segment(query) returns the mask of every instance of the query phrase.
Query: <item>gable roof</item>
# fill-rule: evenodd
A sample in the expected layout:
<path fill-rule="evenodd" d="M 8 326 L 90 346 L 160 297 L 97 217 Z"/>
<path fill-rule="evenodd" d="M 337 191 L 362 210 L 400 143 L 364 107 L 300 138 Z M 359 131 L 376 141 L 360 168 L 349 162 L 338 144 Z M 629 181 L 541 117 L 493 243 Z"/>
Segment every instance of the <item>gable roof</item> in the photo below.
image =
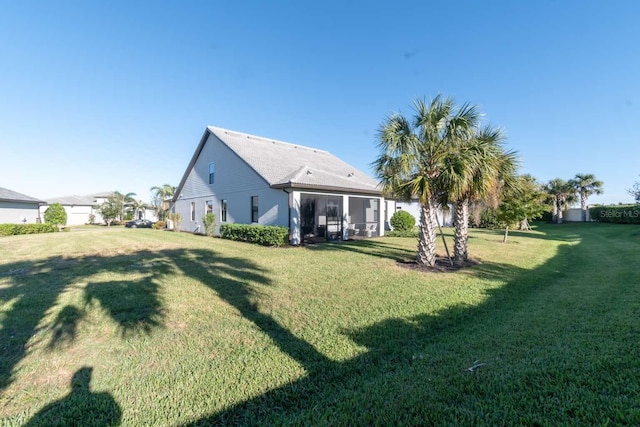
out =
<path fill-rule="evenodd" d="M 97 196 L 91 195 L 80 196 L 76 195 L 69 196 L 64 196 L 48 199 L 45 201 L 50 205 L 56 203 L 63 205 L 88 206 L 92 206 L 97 204 L 96 197 Z"/>
<path fill-rule="evenodd" d="M 6 188 L 0 187 L 0 201 L 26 202 L 39 203 L 45 203 L 38 199 L 10 190 Z"/>
<path fill-rule="evenodd" d="M 290 188 L 309 189 L 350 192 L 379 195 L 381 192 L 377 182 L 366 174 L 338 158 L 327 151 L 229 130 L 212 126 L 208 126 L 180 183 L 174 197 L 179 195 L 191 169 L 195 164 L 210 134 L 215 136 L 238 156 L 273 188 Z"/>

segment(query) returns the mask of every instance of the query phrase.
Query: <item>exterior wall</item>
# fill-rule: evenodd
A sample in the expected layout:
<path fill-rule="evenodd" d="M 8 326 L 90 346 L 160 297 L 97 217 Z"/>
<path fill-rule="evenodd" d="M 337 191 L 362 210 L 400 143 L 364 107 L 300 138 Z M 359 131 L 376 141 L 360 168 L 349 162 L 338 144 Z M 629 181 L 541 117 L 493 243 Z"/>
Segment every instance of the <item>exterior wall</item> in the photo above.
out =
<path fill-rule="evenodd" d="M 396 210 L 404 210 L 410 213 L 416 220 L 416 225 L 420 224 L 420 204 L 414 201 L 412 202 L 397 202 L 396 206 Z M 448 212 L 443 212 L 442 208 L 438 210 L 436 214 L 441 226 L 452 227 L 454 224 L 455 213 L 453 209 L 449 209 Z M 392 214 L 389 217 L 390 220 Z"/>
<path fill-rule="evenodd" d="M 572 222 L 582 222 L 582 210 L 579 208 L 572 208 L 565 210 L 563 213 L 563 221 Z M 591 216 L 590 218 L 589 210 L 587 210 L 587 221 L 591 221 Z"/>
<path fill-rule="evenodd" d="M 0 223 L 11 223 L 15 224 L 24 223 L 37 223 L 40 217 L 39 210 L 39 203 L 0 201 Z"/>
<path fill-rule="evenodd" d="M 289 226 L 289 195 L 284 191 L 270 188 L 267 183 L 240 158 L 214 136 L 210 134 L 183 187 L 182 191 L 174 205 L 174 212 L 182 214 L 182 221 L 181 230 L 192 232 L 202 232 L 202 218 L 206 212 L 206 201 L 211 200 L 218 225 L 221 223 L 221 200 L 227 200 L 227 223 L 236 223 L 251 224 L 251 196 L 259 196 L 258 223 L 262 225 L 272 225 Z M 214 184 L 209 184 L 209 166 L 210 162 L 215 162 Z M 191 219 L 191 202 L 195 203 L 195 219 Z"/>
<path fill-rule="evenodd" d="M 89 223 L 89 215 L 94 212 L 92 206 L 84 205 L 63 205 L 64 210 L 67 214 L 67 225 L 80 225 L 84 224 Z M 44 205 L 40 207 L 40 211 L 41 217 L 44 222 L 44 214 L 50 205 Z M 96 218 L 96 223 L 99 220 Z"/>

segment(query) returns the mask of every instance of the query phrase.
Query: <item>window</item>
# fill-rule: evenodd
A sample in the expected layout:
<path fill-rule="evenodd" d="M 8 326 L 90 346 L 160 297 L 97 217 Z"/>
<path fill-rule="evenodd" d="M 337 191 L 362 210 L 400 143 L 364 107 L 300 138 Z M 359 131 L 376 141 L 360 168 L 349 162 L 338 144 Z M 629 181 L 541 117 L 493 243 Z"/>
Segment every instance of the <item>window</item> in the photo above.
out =
<path fill-rule="evenodd" d="M 213 201 L 211 200 L 207 200 L 205 203 L 205 214 L 213 213 Z"/>
<path fill-rule="evenodd" d="M 209 164 L 209 184 L 214 184 L 215 166 L 215 162 L 214 164 L 213 162 Z"/>
<path fill-rule="evenodd" d="M 223 200 L 225 199 L 221 200 L 221 222 L 226 222 L 227 220 L 227 200 Z"/>
<path fill-rule="evenodd" d="M 195 211 L 195 202 L 191 202 L 191 212 L 190 210 L 191 217 L 191 221 L 195 221 L 196 214 Z"/>
<path fill-rule="evenodd" d="M 258 212 L 258 196 L 252 196 L 251 199 L 251 209 L 252 207 L 251 214 L 251 219 L 253 223 L 257 223 L 259 219 Z"/>

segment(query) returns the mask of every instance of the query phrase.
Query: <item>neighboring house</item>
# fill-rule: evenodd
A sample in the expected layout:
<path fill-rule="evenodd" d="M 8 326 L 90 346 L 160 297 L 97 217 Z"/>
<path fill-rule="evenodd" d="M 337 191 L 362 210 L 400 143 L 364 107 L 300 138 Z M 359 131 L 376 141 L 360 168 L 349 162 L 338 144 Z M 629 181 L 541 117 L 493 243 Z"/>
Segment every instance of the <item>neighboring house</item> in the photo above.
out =
<path fill-rule="evenodd" d="M 35 198 L 7 189 L 0 187 L 0 223 L 37 223 L 41 222 L 39 207 L 44 202 Z"/>
<path fill-rule="evenodd" d="M 91 195 L 81 196 L 73 195 L 53 198 L 46 200 L 46 205 L 41 206 L 41 211 L 42 217 L 49 206 L 55 203 L 62 205 L 67 214 L 67 225 L 80 225 L 90 223 L 91 215 L 95 216 L 92 222 L 99 223 L 103 220 L 97 211 L 97 207 L 107 197 L 102 195 Z"/>
<path fill-rule="evenodd" d="M 209 126 L 205 131 L 186 170 L 174 196 L 172 210 L 182 216 L 182 231 L 202 232 L 202 218 L 208 211 L 216 214 L 217 223 L 236 223 L 286 226 L 290 229 L 290 244 L 319 241 L 379 236 L 384 234 L 384 222 L 389 216 L 385 210 L 387 205 L 375 180 L 326 151 Z"/>
<path fill-rule="evenodd" d="M 563 221 L 570 222 L 583 222 L 582 215 L 582 208 L 568 208 L 563 213 Z M 588 209 L 587 211 L 586 221 L 591 221 L 590 213 Z"/>
<path fill-rule="evenodd" d="M 416 221 L 416 225 L 420 225 L 420 211 L 421 207 L 420 204 L 417 200 L 413 200 L 410 202 L 402 202 L 398 201 L 396 204 L 396 210 L 404 210 L 410 213 L 414 217 Z M 448 209 L 437 208 L 436 212 L 436 216 L 441 226 L 446 227 L 452 227 L 454 224 L 455 212 L 452 206 Z"/>
<path fill-rule="evenodd" d="M 104 222 L 98 208 L 114 192 L 102 192 L 89 195 L 81 196 L 73 195 L 47 199 L 45 205 L 40 208 L 42 217 L 50 204 L 58 203 L 63 206 L 67 214 L 67 225 L 79 225 L 91 223 L 91 217 L 93 214 L 93 223 L 100 224 Z M 144 211 L 138 212 L 138 217 L 156 220 L 155 212 L 149 208 Z"/>

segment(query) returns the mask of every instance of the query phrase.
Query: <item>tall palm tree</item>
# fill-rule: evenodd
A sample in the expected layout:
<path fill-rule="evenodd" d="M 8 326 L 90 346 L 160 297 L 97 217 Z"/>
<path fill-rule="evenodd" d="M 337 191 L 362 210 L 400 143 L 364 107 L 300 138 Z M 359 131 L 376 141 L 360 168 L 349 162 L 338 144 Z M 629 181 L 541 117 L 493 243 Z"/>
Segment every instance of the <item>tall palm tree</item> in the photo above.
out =
<path fill-rule="evenodd" d="M 453 157 L 451 163 L 459 162 L 460 166 L 449 169 L 452 173 L 450 180 L 456 184 L 450 186 L 450 191 L 445 194 L 449 202 L 453 203 L 455 208 L 454 259 L 455 265 L 462 266 L 468 260 L 468 238 L 469 206 L 474 202 L 492 200 L 496 202 L 500 200 L 503 187 L 514 187 L 516 178 L 517 158 L 515 151 L 505 151 L 502 144 L 505 138 L 503 132 L 499 129 L 487 126 L 481 129 L 474 128 L 471 133 L 461 135 L 457 142 L 457 149 L 452 152 Z"/>
<path fill-rule="evenodd" d="M 456 136 L 469 131 L 477 123 L 479 116 L 477 109 L 466 104 L 457 110 L 451 98 L 444 98 L 438 95 L 432 101 L 416 100 L 413 106 L 413 116 L 411 120 L 398 113 L 390 115 L 380 127 L 378 137 L 380 154 L 373 165 L 384 192 L 405 200 L 417 197 L 421 205 L 419 240 L 417 254 L 417 263 L 432 266 L 436 263 L 435 245 L 436 239 L 436 211 L 443 194 L 448 191 L 445 170 L 448 166 L 446 162 L 451 156 Z"/>
<path fill-rule="evenodd" d="M 575 202 L 576 198 L 576 191 L 571 182 L 568 182 L 559 178 L 551 180 L 545 187 L 545 190 L 549 196 L 552 204 L 552 208 L 555 221 L 558 225 L 563 223 L 563 212 L 569 204 Z"/>
<path fill-rule="evenodd" d="M 168 209 L 167 202 L 174 195 L 177 188 L 176 186 L 172 186 L 168 184 L 164 184 L 161 186 L 155 186 L 150 189 L 152 193 L 154 201 L 154 206 L 158 215 L 159 219 L 166 220 L 166 213 Z"/>
<path fill-rule="evenodd" d="M 590 195 L 596 194 L 598 195 L 603 193 L 603 182 L 596 179 L 596 177 L 592 174 L 576 174 L 574 178 L 570 181 L 580 198 L 582 214 L 582 221 L 586 223 L 587 217 L 587 200 Z"/>

